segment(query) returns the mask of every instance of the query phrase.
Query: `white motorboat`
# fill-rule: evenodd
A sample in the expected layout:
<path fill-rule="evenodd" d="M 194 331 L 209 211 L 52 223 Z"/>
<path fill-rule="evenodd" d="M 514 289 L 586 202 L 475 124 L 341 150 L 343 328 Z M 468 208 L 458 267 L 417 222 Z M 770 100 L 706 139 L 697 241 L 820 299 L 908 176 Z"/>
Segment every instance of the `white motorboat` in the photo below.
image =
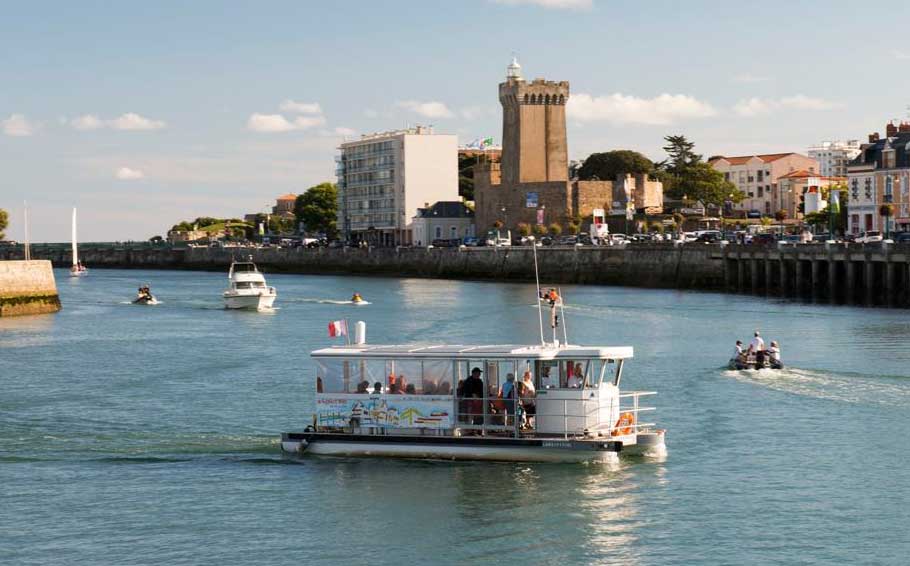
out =
<path fill-rule="evenodd" d="M 229 287 L 223 294 L 226 309 L 234 309 L 266 310 L 271 308 L 277 296 L 275 288 L 267 285 L 264 277 L 250 257 L 248 261 L 232 261 L 228 275 Z"/>
<path fill-rule="evenodd" d="M 72 232 L 71 236 L 72 264 L 70 271 L 71 277 L 77 277 L 86 275 L 88 271 L 86 267 L 79 260 L 78 256 L 77 233 L 77 212 L 76 208 L 73 208 L 72 217 Z"/>

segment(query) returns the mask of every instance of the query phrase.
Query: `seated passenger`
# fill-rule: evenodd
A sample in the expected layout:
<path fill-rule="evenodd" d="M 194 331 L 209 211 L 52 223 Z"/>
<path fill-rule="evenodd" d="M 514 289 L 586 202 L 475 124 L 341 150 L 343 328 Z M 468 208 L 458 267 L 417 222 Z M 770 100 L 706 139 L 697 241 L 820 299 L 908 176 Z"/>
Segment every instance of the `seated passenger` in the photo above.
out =
<path fill-rule="evenodd" d="M 415 384 L 407 384 L 405 388 L 405 394 L 414 395 L 416 394 L 416 389 L 414 385 Z"/>
<path fill-rule="evenodd" d="M 381 394 L 382 392 L 382 383 L 378 381 L 374 383 L 373 394 Z"/>
<path fill-rule="evenodd" d="M 567 379 L 566 386 L 568 388 L 581 388 L 583 384 L 583 370 L 581 369 L 581 365 L 580 363 L 575 366 L 574 370 L 570 364 L 570 374 Z"/>
<path fill-rule="evenodd" d="M 426 379 L 423 381 L 422 394 L 427 395 L 431 395 L 436 394 L 437 390 L 437 384 L 432 380 L 428 380 Z"/>
<path fill-rule="evenodd" d="M 438 385 L 436 389 L 435 394 L 440 395 L 451 395 L 451 382 L 445 381 Z"/>
<path fill-rule="evenodd" d="M 768 351 L 770 358 L 770 364 L 772 368 L 779 369 L 782 367 L 781 356 L 781 351 L 779 345 L 776 341 L 771 341 Z"/>
<path fill-rule="evenodd" d="M 507 416 L 515 414 L 515 401 L 518 396 L 518 393 L 514 374 L 510 373 L 507 376 L 506 381 L 503 385 L 500 392 L 500 396 L 502 399 L 502 407 Z"/>
<path fill-rule="evenodd" d="M 369 382 L 365 380 L 359 383 L 357 387 L 357 391 L 355 391 L 359 394 L 365 394 L 369 392 Z"/>

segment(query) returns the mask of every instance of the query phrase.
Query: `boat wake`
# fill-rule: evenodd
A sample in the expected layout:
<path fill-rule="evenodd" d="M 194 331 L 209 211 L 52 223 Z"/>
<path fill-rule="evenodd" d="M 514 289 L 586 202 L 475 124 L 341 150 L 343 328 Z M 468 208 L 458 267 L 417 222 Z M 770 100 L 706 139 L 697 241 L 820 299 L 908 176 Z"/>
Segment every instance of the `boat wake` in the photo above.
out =
<path fill-rule="evenodd" d="M 906 377 L 890 376 L 874 376 L 852 373 L 838 373 L 825 371 L 787 367 L 780 370 L 767 369 L 757 370 L 734 370 L 724 369 L 723 374 L 734 379 L 793 394 L 841 402 L 896 407 L 910 407 L 910 381 Z"/>
<path fill-rule="evenodd" d="M 314 303 L 319 304 L 342 305 L 354 305 L 358 306 L 363 305 L 369 305 L 373 303 L 366 301 L 362 301 L 356 302 L 349 300 L 318 299 L 309 299 L 305 298 L 303 299 L 296 299 L 288 302 Z"/>

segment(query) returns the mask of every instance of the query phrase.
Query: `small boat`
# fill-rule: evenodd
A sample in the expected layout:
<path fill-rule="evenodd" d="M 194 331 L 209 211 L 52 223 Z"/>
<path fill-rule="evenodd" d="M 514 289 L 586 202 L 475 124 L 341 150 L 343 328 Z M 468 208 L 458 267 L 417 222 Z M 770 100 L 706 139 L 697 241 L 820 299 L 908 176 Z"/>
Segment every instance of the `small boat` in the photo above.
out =
<path fill-rule="evenodd" d="M 728 363 L 728 368 L 732 370 L 749 370 L 772 369 L 783 369 L 784 365 L 781 361 L 772 359 L 769 355 L 764 355 L 762 362 L 758 362 L 755 354 L 749 353 L 740 358 L 731 358 Z"/>
<path fill-rule="evenodd" d="M 133 302 L 133 304 L 146 305 L 158 305 L 159 301 L 151 294 L 150 290 L 150 286 L 146 285 L 139 288 L 136 299 Z"/>
<path fill-rule="evenodd" d="M 370 304 L 366 301 L 365 301 L 359 293 L 355 293 L 352 297 L 350 302 L 354 305 L 361 305 Z"/>
<path fill-rule="evenodd" d="M 76 208 L 73 208 L 72 217 L 72 233 L 71 237 L 72 261 L 70 272 L 70 277 L 78 277 L 86 275 L 88 271 L 78 258 L 77 233 L 77 212 Z"/>
<path fill-rule="evenodd" d="M 232 261 L 228 275 L 229 287 L 223 294 L 226 309 L 234 309 L 265 310 L 271 308 L 277 296 L 275 288 L 267 285 L 264 277 L 250 257 L 247 261 Z"/>

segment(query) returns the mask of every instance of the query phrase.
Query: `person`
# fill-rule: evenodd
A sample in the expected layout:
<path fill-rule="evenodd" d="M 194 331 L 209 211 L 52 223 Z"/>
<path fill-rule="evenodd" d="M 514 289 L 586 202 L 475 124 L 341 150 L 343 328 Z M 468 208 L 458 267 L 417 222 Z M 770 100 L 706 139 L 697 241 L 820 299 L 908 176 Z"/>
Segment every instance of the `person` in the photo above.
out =
<path fill-rule="evenodd" d="M 484 389 L 483 382 L 481 378 L 482 370 L 478 367 L 474 367 L 471 371 L 470 375 L 464 382 L 462 389 L 462 397 L 465 398 L 463 412 L 469 415 L 469 421 L 473 424 L 483 424 L 483 410 L 482 399 L 484 396 Z"/>
<path fill-rule="evenodd" d="M 363 380 L 358 384 L 357 389 L 357 393 L 360 394 L 364 394 L 368 393 L 369 389 L 369 382 L 365 380 Z"/>
<path fill-rule="evenodd" d="M 771 341 L 770 346 L 768 350 L 771 361 L 771 367 L 777 369 L 782 368 L 781 357 L 781 353 L 779 345 L 776 341 Z"/>
<path fill-rule="evenodd" d="M 756 367 L 760 367 L 764 364 L 765 348 L 764 340 L 760 337 L 760 333 L 757 329 L 749 346 L 749 352 L 754 353 L 756 357 Z"/>
<path fill-rule="evenodd" d="M 411 395 L 415 395 L 416 393 L 416 389 L 414 383 L 410 383 L 406 385 L 405 389 L 405 393 Z"/>
<path fill-rule="evenodd" d="M 400 394 L 401 392 L 399 388 L 399 383 L 398 383 L 394 374 L 390 374 L 389 379 L 389 383 L 387 392 L 390 394 Z"/>
<path fill-rule="evenodd" d="M 443 381 L 438 385 L 436 389 L 435 394 L 440 395 L 451 395 L 451 383 L 447 381 Z"/>
<path fill-rule="evenodd" d="M 517 392 L 514 374 L 508 372 L 506 380 L 503 384 L 499 394 L 503 401 L 503 408 L 508 420 L 508 415 L 514 415 L 515 411 L 515 400 L 517 396 Z M 509 424 L 507 421 L 505 424 Z"/>
<path fill-rule="evenodd" d="M 360 294 L 356 292 L 355 292 L 352 297 L 351 301 L 354 302 L 360 302 L 363 300 Z"/>
<path fill-rule="evenodd" d="M 536 415 L 536 402 L 535 400 L 536 392 L 532 376 L 530 371 L 525 371 L 519 387 L 519 394 L 521 405 L 524 411 L 525 419 L 524 426 L 530 426 L 530 419 Z"/>
<path fill-rule="evenodd" d="M 735 346 L 734 353 L 732 359 L 738 363 L 742 361 L 743 355 L 744 353 L 743 348 L 743 344 L 741 340 L 737 340 Z"/>
<path fill-rule="evenodd" d="M 436 394 L 438 389 L 437 385 L 433 380 L 429 379 L 424 379 L 422 387 L 422 394 L 427 395 L 431 395 Z"/>
<path fill-rule="evenodd" d="M 551 307 L 556 305 L 559 300 L 559 296 L 555 288 L 551 288 L 547 294 L 547 299 Z"/>
<path fill-rule="evenodd" d="M 374 385 L 373 394 L 377 395 L 382 393 L 382 383 L 378 381 L 374 383 Z"/>
<path fill-rule="evenodd" d="M 573 370 L 571 363 L 568 364 L 569 374 L 566 386 L 569 388 L 581 388 L 583 383 L 582 379 L 583 375 L 582 367 L 580 363 L 576 364 Z"/>
<path fill-rule="evenodd" d="M 550 389 L 558 387 L 558 379 L 554 379 L 551 375 L 551 366 L 547 365 L 542 365 L 540 368 L 540 382 L 542 389 Z"/>

